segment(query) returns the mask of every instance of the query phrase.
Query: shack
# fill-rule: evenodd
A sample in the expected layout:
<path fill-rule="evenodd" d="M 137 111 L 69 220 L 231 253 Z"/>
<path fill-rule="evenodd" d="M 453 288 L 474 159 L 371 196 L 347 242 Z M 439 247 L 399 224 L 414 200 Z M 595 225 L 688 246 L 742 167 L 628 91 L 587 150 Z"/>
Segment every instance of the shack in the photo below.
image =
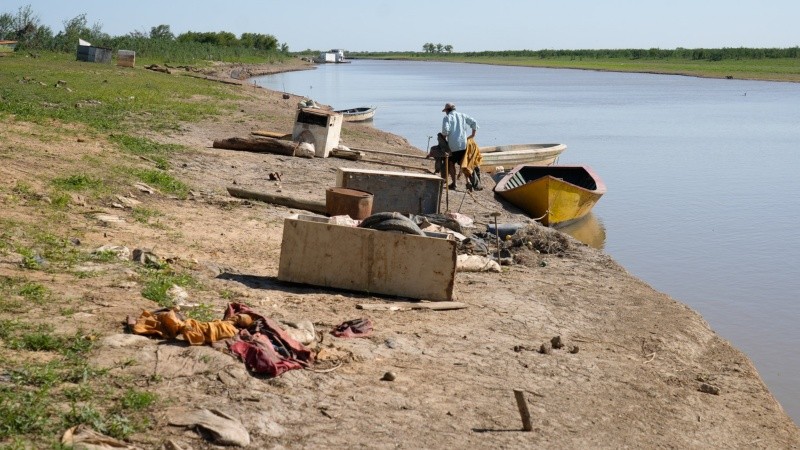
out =
<path fill-rule="evenodd" d="M 79 39 L 79 43 L 77 47 L 77 60 L 81 61 L 101 63 L 110 63 L 112 59 L 112 49 L 103 47 L 93 46 L 88 42 Z"/>

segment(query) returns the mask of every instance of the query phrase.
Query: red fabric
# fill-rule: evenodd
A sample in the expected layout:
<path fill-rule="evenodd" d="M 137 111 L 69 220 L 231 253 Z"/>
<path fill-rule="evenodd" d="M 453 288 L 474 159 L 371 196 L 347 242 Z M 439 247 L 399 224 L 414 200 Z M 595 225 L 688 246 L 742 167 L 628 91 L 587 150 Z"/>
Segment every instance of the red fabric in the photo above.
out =
<path fill-rule="evenodd" d="M 349 338 L 360 337 L 366 337 L 372 335 L 373 327 L 371 320 L 368 318 L 361 318 L 347 321 L 337 326 L 331 333 L 337 337 Z"/>
<path fill-rule="evenodd" d="M 264 374 L 275 377 L 289 370 L 301 368 L 313 361 L 313 356 L 310 350 L 292 338 L 275 322 L 257 313 L 245 305 L 237 303 L 230 303 L 224 316 L 225 319 L 240 314 L 249 314 L 254 320 L 252 325 L 247 329 L 240 330 L 229 345 L 229 349 L 244 361 L 249 370 L 255 373 Z"/>
<path fill-rule="evenodd" d="M 252 335 L 246 330 L 241 330 L 239 334 L 229 346 L 230 350 L 241 358 L 250 371 L 260 374 L 265 374 L 271 377 L 276 377 L 287 371 L 302 368 L 303 364 L 299 361 L 294 359 L 284 357 L 274 350 L 272 342 L 268 337 L 260 333 Z"/>

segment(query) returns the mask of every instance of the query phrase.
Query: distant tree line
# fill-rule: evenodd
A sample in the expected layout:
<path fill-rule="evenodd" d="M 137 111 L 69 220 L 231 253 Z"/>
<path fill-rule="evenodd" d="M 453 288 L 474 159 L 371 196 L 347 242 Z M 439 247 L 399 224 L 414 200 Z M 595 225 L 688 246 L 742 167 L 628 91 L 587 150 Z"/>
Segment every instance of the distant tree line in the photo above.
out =
<path fill-rule="evenodd" d="M 163 57 L 166 61 L 178 61 L 190 59 L 226 59 L 244 56 L 273 56 L 277 54 L 289 54 L 288 44 L 280 44 L 275 36 L 268 34 L 244 33 L 239 37 L 229 32 L 198 32 L 190 31 L 176 36 L 172 33 L 169 25 L 163 24 L 152 27 L 148 33 L 143 31 L 132 31 L 126 35 L 113 37 L 102 31 L 102 26 L 98 22 L 89 27 L 85 13 L 63 22 L 65 29 L 55 34 L 48 26 L 42 25 L 39 18 L 29 5 L 21 8 L 15 13 L 0 13 L 0 40 L 18 40 L 17 50 L 35 51 L 40 50 L 62 52 L 75 52 L 80 38 L 96 46 L 117 49 L 135 50 L 139 56 Z"/>
<path fill-rule="evenodd" d="M 377 57 L 381 56 L 404 57 L 426 56 L 431 54 L 446 53 L 448 57 L 482 57 L 487 58 L 496 57 L 511 58 L 515 57 L 526 58 L 552 59 L 557 58 L 584 59 L 607 59 L 611 58 L 630 59 L 676 59 L 716 61 L 741 59 L 800 58 L 800 47 L 780 48 L 729 48 L 713 49 L 701 48 L 689 49 L 685 48 L 667 49 L 600 49 L 570 50 L 513 50 L 452 53 L 452 47 L 440 50 L 433 44 L 424 44 L 422 53 L 418 52 L 350 52 L 351 57 Z"/>
<path fill-rule="evenodd" d="M 460 54 L 461 56 L 472 57 L 534 57 L 543 59 L 568 57 L 575 58 L 594 58 L 655 59 L 680 59 L 717 61 L 735 59 L 795 58 L 800 57 L 800 48 L 796 47 L 789 48 L 730 48 L 712 49 L 700 48 L 690 49 L 684 48 L 666 49 L 653 48 L 649 49 L 607 49 L 595 50 L 591 49 L 581 50 L 534 50 L 496 51 L 469 52 Z"/>
<path fill-rule="evenodd" d="M 423 51 L 426 53 L 452 53 L 453 47 L 452 45 L 444 45 L 440 43 L 436 44 L 430 43 L 425 43 L 423 46 Z"/>

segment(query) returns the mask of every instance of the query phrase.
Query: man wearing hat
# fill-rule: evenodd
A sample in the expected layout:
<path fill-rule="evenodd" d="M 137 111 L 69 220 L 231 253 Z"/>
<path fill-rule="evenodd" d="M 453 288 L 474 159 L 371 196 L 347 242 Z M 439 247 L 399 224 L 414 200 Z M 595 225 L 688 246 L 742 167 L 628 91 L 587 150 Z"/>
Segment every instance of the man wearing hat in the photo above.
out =
<path fill-rule="evenodd" d="M 475 136 L 478 126 L 476 121 L 471 117 L 467 115 L 456 111 L 456 106 L 452 103 L 446 103 L 443 110 L 446 114 L 442 122 L 442 129 L 441 133 L 446 137 L 451 153 L 448 170 L 452 180 L 449 189 L 456 190 L 456 182 L 458 173 L 456 167 L 460 165 L 465 155 L 467 146 L 467 139 Z M 471 128 L 471 134 L 467 137 L 467 129 Z"/>

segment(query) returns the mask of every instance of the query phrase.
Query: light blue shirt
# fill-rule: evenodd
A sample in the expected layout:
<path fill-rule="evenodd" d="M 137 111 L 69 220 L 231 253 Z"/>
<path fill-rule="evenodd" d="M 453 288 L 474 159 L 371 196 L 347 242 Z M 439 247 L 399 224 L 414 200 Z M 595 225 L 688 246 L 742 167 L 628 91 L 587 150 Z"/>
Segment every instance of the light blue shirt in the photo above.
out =
<path fill-rule="evenodd" d="M 442 125 L 442 133 L 447 139 L 451 152 L 466 150 L 467 144 L 467 129 L 478 130 L 478 124 L 473 118 L 465 114 L 452 110 L 443 118 Z"/>

